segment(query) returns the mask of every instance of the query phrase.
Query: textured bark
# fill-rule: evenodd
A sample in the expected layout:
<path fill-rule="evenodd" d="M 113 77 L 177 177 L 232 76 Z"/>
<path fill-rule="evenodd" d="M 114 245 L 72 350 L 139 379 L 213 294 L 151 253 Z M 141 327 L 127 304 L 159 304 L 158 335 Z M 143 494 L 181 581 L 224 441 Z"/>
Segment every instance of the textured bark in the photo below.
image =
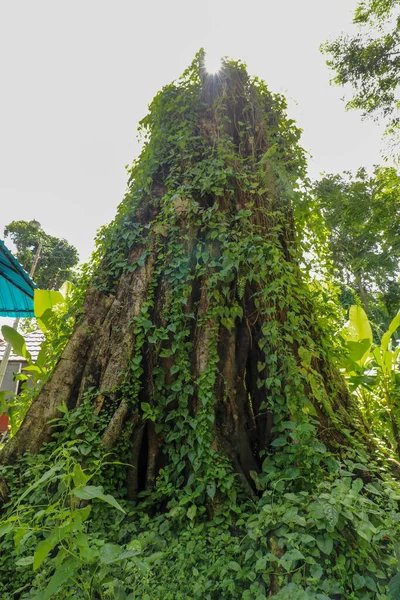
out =
<path fill-rule="evenodd" d="M 101 411 L 110 401 L 118 403 L 103 436 L 103 444 L 111 451 L 128 425 L 132 424 L 130 465 L 127 469 L 127 496 L 134 499 L 140 490 L 151 490 L 165 458 L 162 439 L 157 436 L 152 422 L 141 420 L 139 415 L 132 417 L 129 399 L 121 396 L 120 387 L 134 348 L 135 338 L 131 324 L 146 299 L 154 268 L 154 258 L 150 255 L 144 266 L 121 279 L 114 297 L 90 289 L 86 299 L 84 317 L 78 325 L 63 353 L 50 380 L 32 405 L 18 433 L 5 445 L 0 457 L 3 464 L 13 463 L 23 452 L 36 453 L 52 433 L 48 421 L 59 416 L 57 406 L 65 402 L 70 409 L 79 404 L 85 392 L 92 387 L 98 390 L 98 405 L 94 410 Z M 256 386 L 258 378 L 257 363 L 262 360 L 262 351 L 257 344 L 262 320 L 250 320 L 254 312 L 253 293 L 248 292 L 244 302 L 244 317 L 229 331 L 221 325 L 215 334 L 215 322 L 207 317 L 209 303 L 206 279 L 202 278 L 194 282 L 187 310 L 195 310 L 195 318 L 191 336 L 193 344 L 192 364 L 194 381 L 204 373 L 209 361 L 210 336 L 218 335 L 219 376 L 215 388 L 215 445 L 228 456 L 244 486 L 250 494 L 254 494 L 251 472 L 259 472 L 261 467 L 260 450 L 267 448 L 272 438 L 273 413 L 264 408 L 265 393 Z M 173 363 L 172 358 L 157 359 L 146 345 L 143 353 L 145 360 L 145 376 L 140 401 L 153 404 L 151 372 L 156 362 L 169 370 Z M 169 292 L 166 283 L 161 277 L 156 291 L 153 321 L 163 324 L 161 309 Z M 349 401 L 345 391 L 342 397 L 332 398 L 332 403 L 346 413 Z M 200 400 L 195 390 L 190 411 L 196 415 Z M 328 423 L 326 415 L 318 408 L 323 426 Z M 337 441 L 346 443 L 339 431 L 334 431 Z M 317 366 L 322 373 L 328 373 L 322 361 Z M 141 254 L 141 250 L 135 252 L 135 257 Z"/>
<path fill-rule="evenodd" d="M 137 316 L 146 297 L 152 274 L 153 262 L 151 256 L 144 266 L 122 279 L 114 296 L 108 296 L 93 289 L 88 292 L 84 307 L 84 316 L 72 335 L 60 358 L 53 374 L 31 406 L 18 432 L 3 448 L 0 455 L 1 464 L 10 464 L 25 452 L 33 454 L 38 452 L 43 443 L 50 439 L 52 429 L 49 421 L 60 416 L 57 406 L 63 403 L 70 409 L 78 405 L 89 388 L 95 387 L 103 397 L 113 399 L 116 390 L 120 384 L 130 358 L 134 342 L 134 335 L 129 325 L 132 319 Z M 104 437 L 105 444 L 110 448 L 120 433 L 122 424 L 127 415 L 126 405 L 121 398 L 119 408 L 114 416 Z"/>

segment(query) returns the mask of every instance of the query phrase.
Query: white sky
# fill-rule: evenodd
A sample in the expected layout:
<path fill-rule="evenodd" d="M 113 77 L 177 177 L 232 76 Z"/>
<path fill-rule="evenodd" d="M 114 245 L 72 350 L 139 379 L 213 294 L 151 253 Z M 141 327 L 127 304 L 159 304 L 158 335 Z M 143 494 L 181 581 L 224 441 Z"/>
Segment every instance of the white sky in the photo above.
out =
<path fill-rule="evenodd" d="M 318 46 L 327 39 L 349 29 L 356 0 L 196 0 L 151 0 L 146 3 L 133 0 L 3 0 L 0 5 L 0 235 L 9 221 L 37 219 L 48 233 L 63 238 L 76 245 L 83 261 L 88 258 L 97 228 L 111 220 L 124 193 L 126 180 L 125 166 L 138 154 L 136 128 L 153 96 L 162 86 L 181 75 L 201 46 L 213 57 L 227 56 L 247 62 L 250 73 L 265 80 L 272 91 L 285 93 L 290 101 L 290 114 L 304 131 L 303 146 L 313 154 L 309 173 L 316 178 L 320 172 L 338 172 L 378 163 L 381 131 L 373 122 L 361 122 L 359 113 L 345 112 L 341 89 L 328 85 L 331 76 Z"/>

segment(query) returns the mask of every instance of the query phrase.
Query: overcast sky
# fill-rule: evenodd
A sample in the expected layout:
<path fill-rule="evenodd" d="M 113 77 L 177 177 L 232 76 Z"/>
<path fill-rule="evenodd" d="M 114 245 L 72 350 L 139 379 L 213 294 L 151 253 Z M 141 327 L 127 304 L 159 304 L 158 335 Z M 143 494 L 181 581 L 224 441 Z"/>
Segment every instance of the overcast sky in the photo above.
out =
<path fill-rule="evenodd" d="M 247 62 L 250 73 L 264 79 L 272 91 L 285 93 L 289 101 L 289 113 L 304 131 L 302 144 L 311 153 L 310 174 L 316 178 L 320 172 L 338 172 L 378 163 L 381 131 L 374 123 L 362 121 L 358 112 L 345 113 L 342 90 L 329 85 L 330 74 L 318 49 L 321 43 L 345 30 L 349 31 L 356 0 L 205 0 L 201 1 L 179 0 L 138 2 L 134 0 L 3 0 L 0 4 L 0 237 L 6 224 L 17 219 L 38 220 L 49 234 L 65 238 L 76 246 L 83 260 L 88 259 L 96 230 L 112 219 L 124 193 L 126 178 L 125 167 L 138 153 L 136 128 L 153 96 L 163 86 L 179 76 L 202 46 L 212 58 L 227 56 Z"/>

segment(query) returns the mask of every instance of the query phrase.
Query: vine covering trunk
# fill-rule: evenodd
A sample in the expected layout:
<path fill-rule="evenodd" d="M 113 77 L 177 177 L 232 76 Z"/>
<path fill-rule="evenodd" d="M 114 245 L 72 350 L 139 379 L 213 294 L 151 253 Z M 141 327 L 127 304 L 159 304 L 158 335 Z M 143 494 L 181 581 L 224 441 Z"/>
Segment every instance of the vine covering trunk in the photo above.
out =
<path fill-rule="evenodd" d="M 141 155 L 130 171 L 128 191 L 113 224 L 103 230 L 93 276 L 80 319 L 51 377 L 32 405 L 18 433 L 1 451 L 2 464 L 14 463 L 25 452 L 36 454 L 52 435 L 52 420 L 60 416 L 58 407 L 64 403 L 71 410 L 91 402 L 93 413 L 102 416 L 101 442 L 127 463 L 119 467 L 121 495 L 131 500 L 144 499 L 153 512 L 167 513 L 175 504 L 180 507 L 179 518 L 213 522 L 222 513 L 231 535 L 239 535 L 240 525 L 232 516 L 239 502 L 262 502 L 253 514 L 263 514 L 269 494 L 294 495 L 295 511 L 282 522 L 308 531 L 296 500 L 310 504 L 309 491 L 340 475 L 339 458 L 350 451 L 355 463 L 368 460 L 361 439 L 367 434 L 358 411 L 330 357 L 331 348 L 319 319 L 318 294 L 300 268 L 307 237 L 303 229 L 308 207 L 299 182 L 305 177 L 305 157 L 298 143 L 300 132 L 286 115 L 283 97 L 271 94 L 263 82 L 250 78 L 242 64 L 226 61 L 216 77 L 206 74 L 202 53 L 178 82 L 165 87 L 154 99 L 148 116 L 140 123 L 147 140 Z M 286 585 L 302 584 L 285 565 L 283 557 L 294 545 L 278 532 L 278 519 L 274 525 L 246 529 L 252 540 L 264 535 L 265 552 L 254 556 L 255 562 L 268 551 L 280 565 L 256 563 L 252 584 L 271 597 Z M 304 564 L 304 580 L 323 597 L 344 597 L 341 591 L 323 590 L 316 575 L 310 576 L 303 546 L 311 543 L 316 555 L 324 552 L 316 534 L 313 542 L 305 540 L 289 565 Z M 327 520 L 330 533 L 339 521 L 333 500 Z M 362 547 L 356 569 L 369 560 L 368 541 Z M 334 544 L 350 547 L 344 524 Z M 151 598 L 182 596 L 162 594 L 155 582 Z"/>

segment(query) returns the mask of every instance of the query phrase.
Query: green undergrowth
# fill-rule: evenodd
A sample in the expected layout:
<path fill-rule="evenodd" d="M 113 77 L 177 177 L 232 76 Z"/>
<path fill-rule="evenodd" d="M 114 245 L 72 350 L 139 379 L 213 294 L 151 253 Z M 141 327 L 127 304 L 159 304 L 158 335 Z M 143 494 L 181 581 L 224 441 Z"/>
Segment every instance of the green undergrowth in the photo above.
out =
<path fill-rule="evenodd" d="M 43 600 L 51 598 L 70 599 L 139 599 L 143 600 L 234 599 L 260 600 L 265 598 L 318 599 L 390 599 L 386 583 L 396 572 L 396 551 L 400 525 L 398 506 L 400 486 L 376 465 L 367 464 L 361 452 L 351 451 L 340 463 L 317 441 L 313 447 L 301 447 L 302 460 L 309 472 L 307 477 L 290 465 L 297 459 L 295 445 L 284 445 L 274 460 L 266 461 L 256 483 L 261 497 L 250 500 L 245 497 L 232 470 L 224 473 L 227 494 L 222 496 L 212 483 L 221 475 L 209 470 L 209 484 L 188 485 L 175 491 L 164 506 L 165 489 L 156 489 L 151 495 L 143 493 L 137 503 L 124 501 L 125 490 L 118 474 L 124 452 L 123 444 L 116 455 L 105 454 L 100 437 L 106 422 L 103 416 L 93 415 L 91 398 L 72 412 L 60 407 L 64 413 L 52 441 L 35 457 L 23 457 L 16 466 L 1 469 L 13 491 L 1 524 L 0 597 Z M 310 433 L 287 423 L 281 423 L 281 434 L 302 436 Z M 374 482 L 367 483 L 374 473 Z"/>

